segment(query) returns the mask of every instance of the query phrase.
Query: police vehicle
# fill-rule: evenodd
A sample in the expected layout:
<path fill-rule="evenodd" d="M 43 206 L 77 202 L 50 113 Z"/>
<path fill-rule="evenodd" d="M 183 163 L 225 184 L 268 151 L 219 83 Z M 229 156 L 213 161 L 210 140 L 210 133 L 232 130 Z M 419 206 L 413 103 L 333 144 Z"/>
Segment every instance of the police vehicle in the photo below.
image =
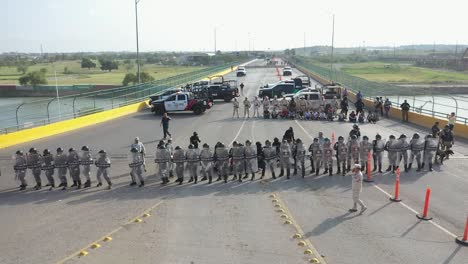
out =
<path fill-rule="evenodd" d="M 246 76 L 246 70 L 244 66 L 238 66 L 236 73 L 237 78 L 238 77 L 242 77 Z"/>
<path fill-rule="evenodd" d="M 151 111 L 157 114 L 162 114 L 165 112 L 192 111 L 197 115 L 201 114 L 212 107 L 213 103 L 210 99 L 197 97 L 192 93 L 188 92 L 179 92 L 166 97 L 168 98 L 152 101 L 151 106 Z"/>
<path fill-rule="evenodd" d="M 287 66 L 283 68 L 282 73 L 283 71 L 283 76 L 292 76 L 292 68 L 288 66 Z"/>

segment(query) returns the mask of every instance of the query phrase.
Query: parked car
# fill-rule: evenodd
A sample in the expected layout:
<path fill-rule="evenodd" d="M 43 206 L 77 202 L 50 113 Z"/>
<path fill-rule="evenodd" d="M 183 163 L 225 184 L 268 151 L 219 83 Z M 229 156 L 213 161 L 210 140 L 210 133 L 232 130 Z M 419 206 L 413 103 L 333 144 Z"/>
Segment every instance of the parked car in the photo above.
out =
<path fill-rule="evenodd" d="M 246 70 L 244 66 L 238 66 L 236 73 L 237 78 L 238 77 L 241 77 L 246 76 Z"/>
<path fill-rule="evenodd" d="M 212 107 L 213 103 L 212 101 L 206 98 L 197 98 L 193 93 L 187 92 L 180 92 L 173 94 L 166 98 L 158 100 L 152 101 L 151 106 L 151 111 L 157 114 L 162 114 L 165 112 L 192 111 L 197 115 L 201 114 Z"/>
<path fill-rule="evenodd" d="M 283 68 L 282 73 L 283 71 L 283 76 L 292 76 L 292 68 L 288 66 L 287 66 Z"/>

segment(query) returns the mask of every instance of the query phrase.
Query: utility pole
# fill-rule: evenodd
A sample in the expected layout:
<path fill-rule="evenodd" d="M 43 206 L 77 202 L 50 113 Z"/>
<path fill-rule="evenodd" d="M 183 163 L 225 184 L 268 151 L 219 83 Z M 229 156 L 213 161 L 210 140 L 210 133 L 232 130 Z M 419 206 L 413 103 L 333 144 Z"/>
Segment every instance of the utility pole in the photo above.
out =
<path fill-rule="evenodd" d="M 43 46 L 41 43 L 40 47 L 41 53 L 41 59 L 43 56 Z"/>
<path fill-rule="evenodd" d="M 304 32 L 304 56 L 306 56 L 306 32 Z"/>
<path fill-rule="evenodd" d="M 216 28 L 215 26 L 214 31 L 214 53 L 216 56 L 217 49 L 216 45 L 217 43 Z"/>
<path fill-rule="evenodd" d="M 136 37 L 137 55 L 137 68 L 138 84 L 142 83 L 141 82 L 140 71 L 140 66 L 139 49 L 139 45 L 138 28 L 138 8 L 137 6 L 140 0 L 135 0 L 135 9 L 136 27 Z"/>
<path fill-rule="evenodd" d="M 334 44 L 334 30 L 335 20 L 335 16 L 333 13 L 332 28 L 332 40 L 331 55 L 330 72 L 330 80 L 332 81 L 333 64 L 333 60 Z"/>

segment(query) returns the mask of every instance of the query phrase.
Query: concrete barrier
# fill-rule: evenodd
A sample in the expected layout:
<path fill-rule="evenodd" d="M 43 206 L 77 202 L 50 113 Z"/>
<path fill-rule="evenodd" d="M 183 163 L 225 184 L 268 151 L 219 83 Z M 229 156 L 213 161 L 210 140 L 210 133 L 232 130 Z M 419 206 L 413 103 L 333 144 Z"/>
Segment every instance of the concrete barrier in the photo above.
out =
<path fill-rule="evenodd" d="M 35 140 L 48 137 L 67 132 L 115 119 L 130 114 L 135 113 L 148 107 L 146 101 L 126 106 L 92 114 L 77 118 L 62 121 L 43 126 L 27 129 L 12 133 L 0 135 L 0 149 Z M 208 78 L 217 75 L 224 75 L 229 73 L 232 71 L 230 68 L 209 76 Z M 236 70 L 235 66 L 232 70 Z M 253 62 L 253 61 L 248 62 L 246 64 Z"/>
<path fill-rule="evenodd" d="M 421 114 L 413 112 L 409 112 L 408 115 L 409 122 L 420 126 L 428 128 L 428 134 L 430 134 L 430 129 L 437 120 L 440 125 L 438 126 L 442 129 L 447 123 L 448 125 L 448 120 Z M 454 129 L 454 135 L 457 137 L 461 137 L 468 140 L 468 125 L 461 124 L 457 123 Z M 293 65 L 302 72 L 308 75 L 323 85 L 331 83 L 331 82 L 298 65 Z M 397 106 L 392 106 L 389 112 L 389 116 L 398 120 L 402 120 L 402 112 L 399 105 Z M 367 109 L 373 109 L 374 107 L 373 101 L 366 99 L 362 99 Z M 350 102 L 356 102 L 356 94 L 348 89 L 348 98 Z"/>
<path fill-rule="evenodd" d="M 0 149 L 35 140 L 48 137 L 78 129 L 96 124 L 107 121 L 133 113 L 137 112 L 148 107 L 145 101 L 118 108 L 89 115 L 77 118 L 54 123 L 47 125 L 23 130 L 8 134 L 0 135 Z"/>

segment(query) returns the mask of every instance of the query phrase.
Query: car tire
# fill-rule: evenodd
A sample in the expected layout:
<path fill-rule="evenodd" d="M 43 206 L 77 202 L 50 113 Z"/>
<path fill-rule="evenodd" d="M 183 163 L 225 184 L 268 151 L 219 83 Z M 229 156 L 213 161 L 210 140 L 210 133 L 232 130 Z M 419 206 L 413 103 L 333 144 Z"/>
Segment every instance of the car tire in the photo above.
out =
<path fill-rule="evenodd" d="M 224 98 L 225 103 L 226 102 L 230 102 L 232 99 L 232 97 L 227 96 L 225 97 Z"/>
<path fill-rule="evenodd" d="M 161 115 L 165 112 L 164 107 L 158 106 L 156 106 L 155 109 L 154 113 L 156 114 L 154 115 Z"/>
<path fill-rule="evenodd" d="M 201 107 L 199 106 L 195 106 L 193 109 L 194 114 L 198 115 L 202 114 L 203 111 Z"/>

